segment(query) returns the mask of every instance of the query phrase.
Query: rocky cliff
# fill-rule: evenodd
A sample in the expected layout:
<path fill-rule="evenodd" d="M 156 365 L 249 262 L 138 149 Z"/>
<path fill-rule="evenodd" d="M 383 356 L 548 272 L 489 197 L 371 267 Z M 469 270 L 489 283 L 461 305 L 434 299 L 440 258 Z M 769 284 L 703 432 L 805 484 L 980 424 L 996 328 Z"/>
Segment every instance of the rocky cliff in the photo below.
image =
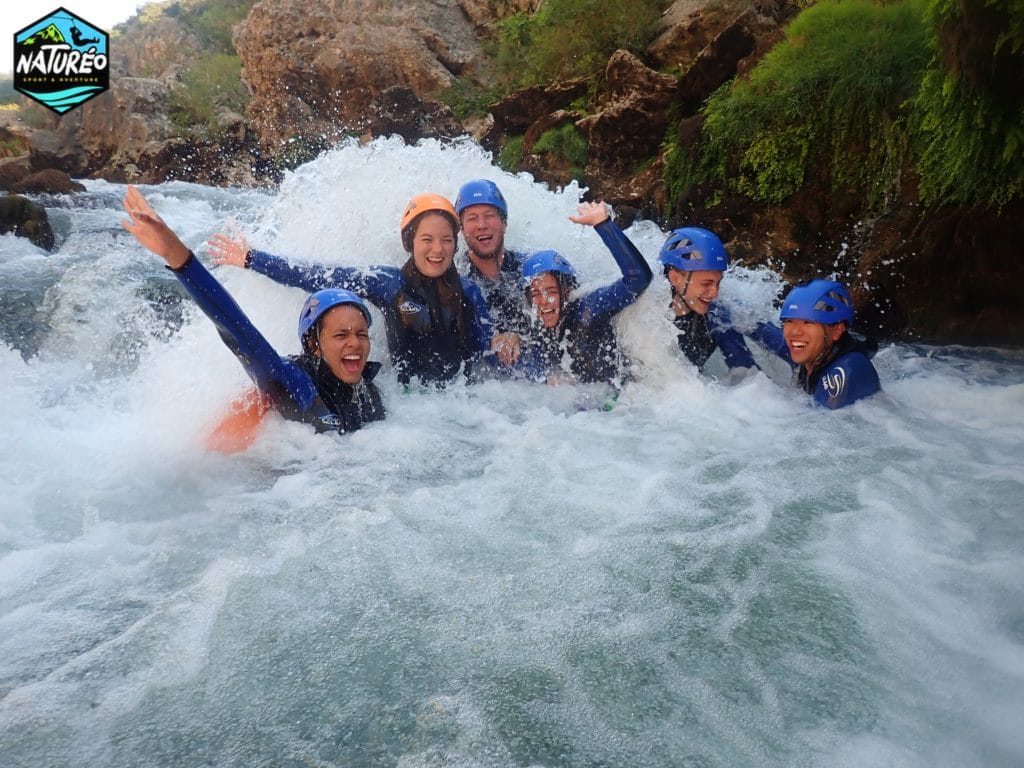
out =
<path fill-rule="evenodd" d="M 217 138 L 181 138 L 168 117 L 168 96 L 184 63 L 202 49 L 202 41 L 172 17 L 160 18 L 159 28 L 128 25 L 120 38 L 111 91 L 31 135 L 31 170 L 59 167 L 72 175 L 152 182 L 178 177 L 211 184 L 273 183 L 282 153 L 297 146 L 312 154 L 342 136 L 452 137 L 469 132 L 495 153 L 512 138 L 523 140 L 521 168 L 556 186 L 575 176 L 626 216 L 641 215 L 669 226 L 696 223 L 719 231 L 734 256 L 750 264 L 769 262 L 795 280 L 836 266 L 853 282 L 866 326 L 884 333 L 1024 344 L 1024 316 L 1011 286 L 1022 285 L 1021 238 L 1011 218 L 1024 212 L 1017 202 L 1002 212 L 948 208 L 923 216 L 916 204 L 913 172 L 908 168 L 900 194 L 882 211 L 868 212 L 861 201 L 810 185 L 783 205 L 769 206 L 728 198 L 709 205 L 708 190 L 694 189 L 672 208 L 662 176 L 664 140 L 671 127 L 677 146 L 690 146 L 701 131 L 703 102 L 722 84 L 749 71 L 780 37 L 799 5 L 789 0 L 749 2 L 678 0 L 664 14 L 659 32 L 642 56 L 616 51 L 596 80 L 560 82 L 515 93 L 492 105 L 486 122 L 461 123 L 438 96 L 456 80 L 486 84 L 491 74 L 486 45 L 497 21 L 521 10 L 534 11 L 541 0 L 423 0 L 261 0 L 232 32 L 250 99 L 246 115 L 224 114 Z M 586 142 L 586 166 L 573 168 L 558 156 L 533 151 L 546 131 L 571 124 Z M 585 113 L 576 105 L 588 98 Z"/>

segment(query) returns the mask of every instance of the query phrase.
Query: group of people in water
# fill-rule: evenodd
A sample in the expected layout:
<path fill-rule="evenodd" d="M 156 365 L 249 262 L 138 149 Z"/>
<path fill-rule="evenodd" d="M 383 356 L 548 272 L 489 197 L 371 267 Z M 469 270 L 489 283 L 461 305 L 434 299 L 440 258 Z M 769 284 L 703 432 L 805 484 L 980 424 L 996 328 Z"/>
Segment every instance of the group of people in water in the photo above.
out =
<path fill-rule="evenodd" d="M 161 257 L 207 316 L 265 398 L 286 418 L 312 424 L 318 430 L 352 431 L 386 416 L 381 394 L 374 381 L 381 365 L 369 360 L 371 315 L 367 301 L 379 310 L 385 323 L 389 357 L 400 383 L 443 386 L 461 376 L 470 381 L 497 376 L 539 382 L 606 382 L 617 388 L 630 378 L 630 362 L 620 350 L 612 320 L 637 300 L 653 279 L 652 268 L 611 217 L 604 202 L 583 202 L 570 221 L 593 227 L 622 271 L 618 280 L 579 296 L 577 272 L 568 259 L 553 249 L 524 254 L 504 247 L 509 213 L 506 200 L 495 183 L 481 178 L 462 185 L 455 202 L 433 192 L 414 196 L 405 208 L 398 228 L 408 259 L 401 267 L 383 266 L 356 268 L 297 263 L 250 247 L 244 239 L 217 234 L 208 241 L 213 264 L 246 268 L 309 292 L 298 321 L 299 354 L 282 358 L 256 329 L 228 293 L 156 213 L 136 187 L 130 185 L 124 199 L 125 228 L 144 247 Z M 837 281 L 817 279 L 793 287 L 783 301 L 779 326 L 761 321 L 748 336 L 795 368 L 799 385 L 821 405 L 838 409 L 881 390 L 871 358 L 875 348 L 850 333 L 855 314 L 848 290 Z M 671 290 L 671 309 L 682 355 L 700 369 L 718 348 L 730 368 L 757 368 L 749 348 L 716 298 L 729 261 L 720 239 L 705 228 L 685 227 L 670 233 L 658 257 Z M 455 264 L 460 232 L 467 244 L 462 273 Z"/>

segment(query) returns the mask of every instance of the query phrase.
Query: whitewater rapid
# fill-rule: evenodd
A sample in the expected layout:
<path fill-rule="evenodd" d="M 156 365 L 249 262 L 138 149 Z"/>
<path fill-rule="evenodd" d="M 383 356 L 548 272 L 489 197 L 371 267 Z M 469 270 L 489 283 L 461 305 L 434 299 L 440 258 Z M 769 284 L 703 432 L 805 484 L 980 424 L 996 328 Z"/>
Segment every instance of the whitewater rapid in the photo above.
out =
<path fill-rule="evenodd" d="M 884 342 L 875 359 L 884 393 L 836 413 L 813 407 L 776 361 L 758 354 L 764 372 L 733 383 L 719 359 L 701 376 L 679 356 L 667 311 L 668 289 L 661 276 L 617 324 L 624 350 L 637 362 L 637 376 L 608 411 L 600 391 L 493 381 L 428 393 L 404 393 L 386 366 L 380 378 L 389 418 L 351 435 L 316 435 L 305 426 L 272 418 L 252 449 L 231 457 L 202 451 L 201 437 L 248 380 L 207 319 L 184 300 L 173 277 L 119 228 L 122 186 L 90 180 L 83 195 L 45 200 L 61 244 L 52 255 L 7 235 L 0 245 L 0 766 L 693 766 L 1017 766 L 1024 763 L 1024 352 Z M 576 264 L 584 290 L 616 278 L 615 264 L 592 230 L 569 223 L 582 189 L 553 189 L 498 169 L 477 145 L 383 140 L 343 145 L 291 173 L 276 190 L 215 189 L 178 182 L 142 188 L 154 206 L 203 260 L 205 240 L 217 230 L 243 235 L 259 248 L 298 259 L 359 266 L 403 263 L 397 223 L 408 197 L 430 190 L 452 197 L 465 179 L 492 177 L 510 202 L 508 244 L 520 251 L 555 247 Z M 280 352 L 296 352 L 295 321 L 304 294 L 239 269 L 214 271 Z M 730 271 L 721 290 L 740 325 L 775 316 L 780 276 L 741 265 Z M 626 231 L 653 266 L 666 233 L 642 220 Z M 383 324 L 377 322 L 371 358 L 386 360 Z"/>

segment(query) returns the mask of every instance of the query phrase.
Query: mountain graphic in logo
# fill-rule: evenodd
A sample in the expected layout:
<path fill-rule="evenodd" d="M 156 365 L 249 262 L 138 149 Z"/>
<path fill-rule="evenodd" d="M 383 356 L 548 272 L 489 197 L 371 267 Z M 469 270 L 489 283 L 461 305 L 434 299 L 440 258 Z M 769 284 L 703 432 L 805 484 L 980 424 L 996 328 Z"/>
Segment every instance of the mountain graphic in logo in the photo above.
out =
<path fill-rule="evenodd" d="M 45 43 L 63 44 L 67 42 L 60 30 L 55 24 L 50 24 L 45 29 L 41 30 L 25 40 L 21 44 L 25 46 L 40 46 Z"/>
<path fill-rule="evenodd" d="M 64 8 L 58 8 L 15 34 L 14 89 L 61 115 L 109 89 L 109 35 Z"/>

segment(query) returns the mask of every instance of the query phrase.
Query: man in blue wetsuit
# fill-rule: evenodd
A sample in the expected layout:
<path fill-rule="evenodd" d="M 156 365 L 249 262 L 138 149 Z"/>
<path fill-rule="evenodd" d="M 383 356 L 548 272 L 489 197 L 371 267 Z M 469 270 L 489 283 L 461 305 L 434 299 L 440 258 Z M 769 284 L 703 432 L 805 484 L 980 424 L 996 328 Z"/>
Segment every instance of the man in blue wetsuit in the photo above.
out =
<path fill-rule="evenodd" d="M 671 233 L 660 251 L 659 258 L 672 291 L 671 308 L 674 314 L 674 324 L 679 331 L 677 340 L 682 353 L 700 370 L 717 348 L 721 351 L 729 369 L 752 369 L 757 367 L 752 355 L 741 334 L 731 326 L 728 311 L 716 301 L 724 274 L 728 267 L 728 258 L 724 247 L 719 238 L 707 229 L 696 227 L 683 227 Z M 759 326 L 751 335 L 758 343 L 764 343 Z"/>
<path fill-rule="evenodd" d="M 460 223 L 451 202 L 439 194 L 423 193 L 409 200 L 398 229 L 409 257 L 402 267 L 383 266 L 356 268 L 291 263 L 280 257 L 248 248 L 244 241 L 216 235 L 209 241 L 214 264 L 229 264 L 252 269 L 282 284 L 313 290 L 339 286 L 361 295 L 380 309 L 385 321 L 390 356 L 400 382 L 408 385 L 414 377 L 422 384 L 445 385 L 461 373 L 469 374 L 491 346 L 491 322 L 483 295 L 474 283 L 458 275 L 453 263 Z"/>
<path fill-rule="evenodd" d="M 285 418 L 311 424 L 319 431 L 336 430 L 347 433 L 386 416 L 381 396 L 373 380 L 381 364 L 369 361 L 371 313 L 361 299 L 347 290 L 322 290 L 308 297 L 300 314 L 298 329 L 301 355 L 285 358 L 278 355 L 225 290 L 154 211 L 137 188 L 129 186 L 123 205 L 130 219 L 121 223 L 142 245 L 162 258 L 200 308 L 214 323 L 224 343 L 231 349 L 262 393 Z"/>
<path fill-rule="evenodd" d="M 877 373 L 871 361 L 877 345 L 849 333 L 854 319 L 853 302 L 845 287 L 837 281 L 818 279 L 794 287 L 785 298 L 780 313 L 783 328 L 781 334 L 788 349 L 790 362 L 798 367 L 798 381 L 802 389 L 813 396 L 816 402 L 831 409 L 840 408 L 879 392 L 881 388 Z"/>
<path fill-rule="evenodd" d="M 521 253 L 506 249 L 504 240 L 508 219 L 508 205 L 500 190 L 494 182 L 484 179 L 476 179 L 463 184 L 456 199 L 455 207 L 467 248 L 464 258 L 468 264 L 461 264 L 467 277 L 479 286 L 484 295 L 496 333 L 519 329 L 522 321 L 522 297 L 520 289 L 520 274 L 523 257 Z"/>
<path fill-rule="evenodd" d="M 517 368 L 522 375 L 537 381 L 559 381 L 567 376 L 581 383 L 604 382 L 619 385 L 629 374 L 626 362 L 619 349 L 612 323 L 614 317 L 638 298 L 653 278 L 650 267 L 633 244 L 610 218 L 605 203 L 584 203 L 579 206 L 579 215 L 570 217 L 573 222 L 593 226 L 614 257 L 623 275 L 621 279 L 578 298 L 571 296 L 578 283 L 575 270 L 565 258 L 554 251 L 539 251 L 525 260 L 522 269 L 522 282 L 533 314 L 530 329 L 523 337 Z"/>

